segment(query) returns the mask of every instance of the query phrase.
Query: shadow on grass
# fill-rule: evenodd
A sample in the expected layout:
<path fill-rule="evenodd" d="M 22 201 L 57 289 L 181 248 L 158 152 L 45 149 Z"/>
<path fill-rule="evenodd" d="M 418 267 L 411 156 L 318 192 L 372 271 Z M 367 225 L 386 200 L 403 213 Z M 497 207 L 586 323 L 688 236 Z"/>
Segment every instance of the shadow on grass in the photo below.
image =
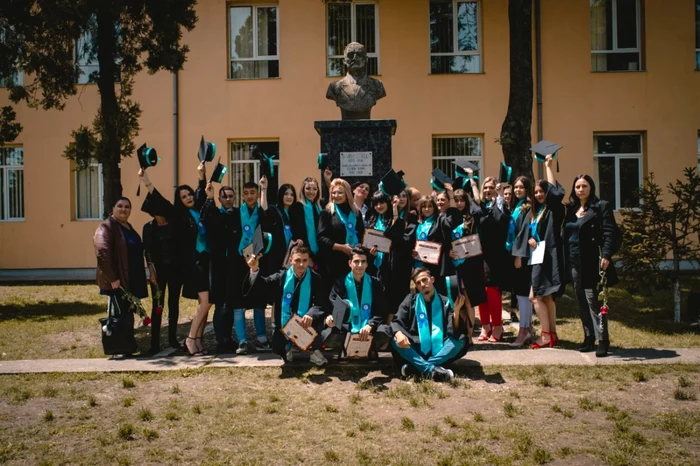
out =
<path fill-rule="evenodd" d="M 90 304 L 82 302 L 42 302 L 20 305 L 0 305 L 0 322 L 12 320 L 23 321 L 41 322 L 57 320 L 62 320 L 68 317 L 81 316 L 94 316 L 99 317 L 106 313 L 106 306 L 103 304 Z"/>

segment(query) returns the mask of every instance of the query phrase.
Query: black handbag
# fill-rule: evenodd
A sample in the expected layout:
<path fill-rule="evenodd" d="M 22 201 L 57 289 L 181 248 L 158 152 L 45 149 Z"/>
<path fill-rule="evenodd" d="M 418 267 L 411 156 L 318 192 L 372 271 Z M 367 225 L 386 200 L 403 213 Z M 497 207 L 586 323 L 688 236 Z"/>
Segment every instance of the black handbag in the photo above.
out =
<path fill-rule="evenodd" d="M 109 296 L 108 313 L 108 317 L 99 319 L 101 331 L 103 350 L 105 355 L 132 354 L 137 351 L 137 344 L 134 336 L 133 325 L 128 326 L 128 320 L 124 318 L 118 299 L 116 295 Z"/>

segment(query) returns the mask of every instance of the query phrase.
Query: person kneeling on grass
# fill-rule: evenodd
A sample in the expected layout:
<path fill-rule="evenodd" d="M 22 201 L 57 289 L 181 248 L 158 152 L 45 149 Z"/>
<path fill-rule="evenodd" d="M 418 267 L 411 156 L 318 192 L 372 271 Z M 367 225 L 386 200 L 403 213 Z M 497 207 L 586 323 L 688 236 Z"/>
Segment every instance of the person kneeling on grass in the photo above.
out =
<path fill-rule="evenodd" d="M 454 328 L 454 314 L 459 313 L 465 302 L 464 296 L 460 295 L 454 303 L 454 309 L 448 299 L 435 292 L 433 277 L 428 269 L 421 267 L 414 271 L 412 279 L 416 287 L 416 293 L 408 295 L 401 304 L 391 324 L 394 335 L 392 342 L 393 352 L 395 362 L 402 365 L 401 372 L 403 376 L 420 375 L 431 377 L 434 381 L 451 381 L 454 377 L 452 370 L 443 367 L 465 355 L 467 346 L 467 338 L 464 334 L 456 338 Z"/>
<path fill-rule="evenodd" d="M 257 256 L 251 256 L 247 262 L 250 269 L 248 276 L 243 282 L 243 294 L 247 296 L 251 295 L 257 299 L 264 300 L 269 304 L 274 304 L 274 321 L 275 327 L 272 339 L 272 351 L 282 357 L 285 362 L 290 362 L 293 358 L 292 343 L 288 341 L 282 330 L 294 313 L 302 318 L 302 327 L 307 328 L 311 327 L 320 335 L 325 315 L 321 306 L 328 295 L 323 286 L 320 276 L 309 268 L 310 258 L 310 250 L 304 246 L 293 246 L 289 260 L 291 265 L 290 269 L 283 269 L 278 272 L 266 277 L 258 277 L 259 265 Z M 317 335 L 311 346 L 310 362 L 319 366 L 328 362 L 321 352 L 321 338 Z"/>
<path fill-rule="evenodd" d="M 348 333 L 359 334 L 362 341 L 372 338 L 370 357 L 376 356 L 376 351 L 386 349 L 391 339 L 391 330 L 389 326 L 383 323 L 386 317 L 386 312 L 384 296 L 384 287 L 378 279 L 367 274 L 369 251 L 360 246 L 355 246 L 352 250 L 349 262 L 351 270 L 346 277 L 337 279 L 334 284 L 330 297 L 330 302 L 333 306 L 333 313 L 325 318 L 326 327 L 323 331 L 323 340 L 327 348 L 342 349 Z"/>

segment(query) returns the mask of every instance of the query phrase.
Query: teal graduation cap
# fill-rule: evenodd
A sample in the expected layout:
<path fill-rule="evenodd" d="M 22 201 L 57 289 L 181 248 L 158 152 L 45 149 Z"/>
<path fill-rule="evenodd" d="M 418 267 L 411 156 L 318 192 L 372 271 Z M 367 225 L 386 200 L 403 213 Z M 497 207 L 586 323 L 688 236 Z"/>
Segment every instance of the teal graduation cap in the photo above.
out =
<path fill-rule="evenodd" d="M 509 166 L 504 163 L 506 162 L 501 162 L 500 164 L 499 177 L 499 183 L 510 183 L 512 178 L 512 167 Z"/>
<path fill-rule="evenodd" d="M 453 180 L 448 176 L 440 169 L 437 168 L 432 171 L 432 176 L 430 180 L 430 183 L 433 188 L 438 191 L 445 191 L 445 184 L 452 184 Z"/>
<path fill-rule="evenodd" d="M 220 156 L 217 162 L 217 164 L 215 168 L 212 173 L 210 180 L 213 183 L 221 183 L 224 177 L 227 172 L 226 166 L 220 163 Z"/>
<path fill-rule="evenodd" d="M 275 176 L 274 156 L 269 156 L 266 154 L 261 152 L 259 158 L 261 165 L 262 170 L 262 174 L 269 179 Z"/>
<path fill-rule="evenodd" d="M 198 158 L 200 162 L 212 162 L 214 158 L 216 151 L 216 144 L 209 142 L 208 143 L 202 135 L 200 142 L 198 153 Z"/>

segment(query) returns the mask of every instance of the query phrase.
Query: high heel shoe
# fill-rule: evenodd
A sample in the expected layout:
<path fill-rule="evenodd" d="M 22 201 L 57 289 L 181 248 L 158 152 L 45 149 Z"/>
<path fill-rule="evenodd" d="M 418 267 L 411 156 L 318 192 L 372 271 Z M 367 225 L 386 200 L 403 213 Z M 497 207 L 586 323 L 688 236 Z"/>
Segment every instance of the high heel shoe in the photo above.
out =
<path fill-rule="evenodd" d="M 510 346 L 514 348 L 519 348 L 523 346 L 529 342 L 530 340 L 530 334 L 528 329 L 520 329 L 520 331 L 515 341 L 511 342 Z M 520 337 L 521 338 L 523 339 L 519 341 Z"/>
<path fill-rule="evenodd" d="M 200 353 L 196 344 L 196 338 L 194 338 L 187 336 L 185 339 L 184 344 L 184 348 L 188 355 L 192 357 L 193 356 L 201 356 L 204 354 Z M 188 339 L 189 340 L 194 341 L 194 346 L 196 350 L 197 351 L 191 353 L 190 348 L 187 344 Z"/>
<path fill-rule="evenodd" d="M 542 342 L 541 344 L 536 341 L 531 344 L 530 347 L 532 349 L 539 349 L 548 346 L 552 347 L 552 336 L 551 338 L 552 333 L 550 332 L 542 331 L 541 334 Z M 549 335 L 549 341 L 545 342 L 544 341 L 544 335 Z"/>
<path fill-rule="evenodd" d="M 200 347 L 200 345 L 197 345 L 198 351 L 201 355 L 207 355 L 209 354 L 202 342 L 201 346 L 201 350 Z M 195 340 L 202 340 L 203 342 L 203 338 L 201 337 L 196 337 Z"/>
<path fill-rule="evenodd" d="M 491 335 L 488 339 L 488 341 L 493 343 L 496 342 L 500 342 L 504 334 L 504 330 L 502 326 L 496 327 L 501 329 L 500 333 L 498 337 L 497 338 L 493 332 L 493 328 L 491 334 Z"/>
<path fill-rule="evenodd" d="M 559 340 L 558 336 L 556 332 L 550 332 L 550 339 L 549 346 L 553 348 L 558 345 L 559 341 Z"/>
<path fill-rule="evenodd" d="M 492 326 L 489 324 L 490 325 L 482 326 L 481 332 L 478 338 L 477 337 L 477 341 L 488 341 L 489 339 L 492 335 Z M 488 327 L 488 331 L 487 332 L 486 327 Z"/>

